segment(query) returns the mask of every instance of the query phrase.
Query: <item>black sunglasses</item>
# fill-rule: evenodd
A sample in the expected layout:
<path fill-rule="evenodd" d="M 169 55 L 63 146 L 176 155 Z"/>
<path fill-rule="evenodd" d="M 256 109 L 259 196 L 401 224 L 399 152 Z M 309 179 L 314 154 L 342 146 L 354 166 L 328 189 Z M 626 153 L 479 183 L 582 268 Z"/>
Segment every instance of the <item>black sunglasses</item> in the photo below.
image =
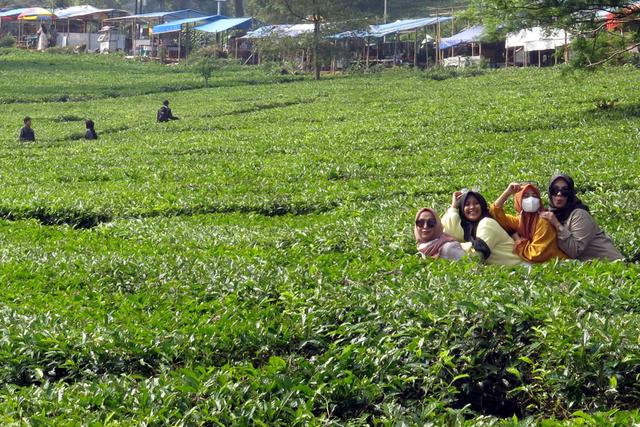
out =
<path fill-rule="evenodd" d="M 562 196 L 567 197 L 571 196 L 572 190 L 568 187 L 564 187 L 560 188 L 557 186 L 552 186 L 548 188 L 551 195 L 556 195 L 560 192 Z"/>
<path fill-rule="evenodd" d="M 415 223 L 418 228 L 422 228 L 426 225 L 429 228 L 433 228 L 435 227 L 437 223 L 435 219 L 423 220 L 425 219 L 419 219 L 415 221 Z"/>

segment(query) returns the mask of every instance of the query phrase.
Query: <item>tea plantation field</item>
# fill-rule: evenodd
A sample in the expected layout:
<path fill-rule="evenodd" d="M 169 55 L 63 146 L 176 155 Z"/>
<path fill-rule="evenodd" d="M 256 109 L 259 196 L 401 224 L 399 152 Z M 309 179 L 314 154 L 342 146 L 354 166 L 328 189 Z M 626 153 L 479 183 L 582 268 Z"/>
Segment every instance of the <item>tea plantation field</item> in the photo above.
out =
<path fill-rule="evenodd" d="M 268 75 L 263 68 L 220 67 L 208 87 L 185 68 L 125 61 L 119 58 L 0 52 L 0 424 L 4 426 L 325 426 L 490 426 L 630 425 L 640 422 L 640 216 L 640 137 L 639 70 L 627 68 L 563 75 L 560 69 L 501 70 L 480 75 L 403 71 L 369 75 L 329 77 L 317 82 L 305 77 Z M 556 171 L 573 175 L 581 197 L 630 262 L 613 264 L 569 262 L 514 269 L 419 259 L 413 238 L 413 215 L 423 205 L 445 210 L 453 190 L 478 186 L 491 201 L 513 180 L 537 180 L 542 188 Z M 32 116 L 37 142 L 21 143 L 17 137 L 24 116 Z M 179 121 L 157 124 L 154 115 L 166 97 Z M 83 140 L 85 119 L 95 120 L 98 141 Z M 615 108 L 601 111 L 593 103 L 617 98 Z"/>

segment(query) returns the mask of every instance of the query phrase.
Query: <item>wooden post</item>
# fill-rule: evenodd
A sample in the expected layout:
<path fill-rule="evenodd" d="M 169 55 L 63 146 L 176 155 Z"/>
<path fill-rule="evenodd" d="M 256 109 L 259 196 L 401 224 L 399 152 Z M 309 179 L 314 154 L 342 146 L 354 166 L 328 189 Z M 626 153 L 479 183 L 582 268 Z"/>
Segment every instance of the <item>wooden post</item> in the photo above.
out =
<path fill-rule="evenodd" d="M 455 19 L 454 17 L 452 20 L 452 25 L 451 36 L 455 35 L 456 32 Z M 454 51 L 452 46 L 451 50 L 451 54 L 452 58 L 454 55 Z M 453 7 L 451 10 L 451 14 L 453 17 Z"/>
<path fill-rule="evenodd" d="M 481 43 L 478 43 L 479 48 L 479 52 L 478 56 L 481 57 L 482 57 L 482 50 Z"/>
<path fill-rule="evenodd" d="M 567 34 L 566 29 L 562 31 L 566 32 L 565 33 L 564 50 L 564 60 L 565 62 L 568 61 L 568 57 L 567 42 Z"/>
<path fill-rule="evenodd" d="M 394 40 L 393 61 L 394 68 L 396 65 L 397 49 L 398 35 L 396 32 L 396 36 Z"/>
<path fill-rule="evenodd" d="M 182 34 L 181 28 L 179 32 L 178 47 L 178 62 L 181 58 L 181 32 Z"/>
<path fill-rule="evenodd" d="M 541 68 L 541 52 L 542 51 L 538 50 L 538 67 Z"/>
<path fill-rule="evenodd" d="M 186 27 L 186 31 L 185 35 L 186 39 L 185 44 L 185 59 L 188 57 L 190 45 L 189 29 L 189 25 L 187 22 Z"/>
<path fill-rule="evenodd" d="M 413 48 L 413 66 L 416 67 L 418 66 L 418 30 L 416 30 L 416 42 Z"/>
<path fill-rule="evenodd" d="M 436 45 L 435 49 L 436 57 L 435 65 L 437 66 L 439 64 L 440 60 L 440 50 L 439 46 L 440 40 L 440 29 L 439 12 L 440 11 L 436 10 L 436 37 L 435 41 Z"/>
<path fill-rule="evenodd" d="M 557 65 L 558 61 L 557 52 L 557 47 L 555 47 L 554 50 L 554 65 Z"/>
<path fill-rule="evenodd" d="M 236 44 L 235 49 L 235 57 L 237 60 L 238 56 L 238 38 L 236 34 L 236 38 L 235 40 Z"/>
<path fill-rule="evenodd" d="M 369 66 L 369 58 L 370 54 L 369 37 L 366 37 L 367 50 L 366 53 L 366 63 L 367 69 Z"/>
<path fill-rule="evenodd" d="M 424 30 L 425 35 L 424 39 L 425 43 L 425 69 L 428 69 L 429 65 L 428 50 L 427 28 L 425 25 L 425 32 Z"/>
<path fill-rule="evenodd" d="M 508 57 L 509 49 L 507 48 L 505 48 L 505 68 L 508 68 Z"/>

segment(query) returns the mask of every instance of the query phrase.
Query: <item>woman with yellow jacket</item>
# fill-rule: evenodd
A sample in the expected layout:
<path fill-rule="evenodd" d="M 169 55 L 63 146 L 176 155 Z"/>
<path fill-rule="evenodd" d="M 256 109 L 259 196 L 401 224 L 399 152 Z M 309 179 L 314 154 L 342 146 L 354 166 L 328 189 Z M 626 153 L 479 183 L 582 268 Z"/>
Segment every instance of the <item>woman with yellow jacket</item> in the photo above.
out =
<path fill-rule="evenodd" d="M 511 267 L 524 264 L 518 255 L 513 253 L 514 241 L 506 232 L 492 217 L 488 210 L 486 201 L 479 193 L 471 191 L 464 193 L 458 191 L 453 194 L 451 207 L 442 218 L 442 223 L 444 227 L 444 231 L 460 242 L 463 250 L 472 257 L 481 256 L 486 263 Z"/>
<path fill-rule="evenodd" d="M 540 191 L 532 184 L 521 185 L 517 183 L 511 183 L 498 199 L 489 207 L 489 211 L 495 219 L 515 241 L 513 252 L 519 255 L 523 260 L 533 263 L 542 263 L 554 259 L 568 259 L 569 257 L 558 247 L 556 230 L 548 221 L 539 215 L 545 210 L 542 205 Z M 505 213 L 503 206 L 506 201 L 511 195 L 514 195 L 514 208 L 518 216 L 513 216 Z"/>

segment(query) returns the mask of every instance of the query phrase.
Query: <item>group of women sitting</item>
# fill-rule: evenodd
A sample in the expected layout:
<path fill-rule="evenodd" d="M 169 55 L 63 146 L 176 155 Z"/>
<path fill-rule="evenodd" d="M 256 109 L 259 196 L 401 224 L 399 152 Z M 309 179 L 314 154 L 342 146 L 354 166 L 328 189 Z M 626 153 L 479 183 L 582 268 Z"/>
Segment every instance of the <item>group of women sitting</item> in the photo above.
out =
<path fill-rule="evenodd" d="M 539 190 L 535 185 L 511 183 L 499 198 L 490 207 L 479 193 L 472 191 L 462 192 L 458 191 L 453 194 L 451 206 L 441 220 L 436 211 L 430 208 L 420 209 L 416 216 L 414 234 L 418 243 L 417 247 L 424 257 L 458 260 L 464 256 L 479 257 L 486 263 L 510 267 L 545 262 L 556 259 L 576 259 L 582 261 L 597 259 L 613 261 L 624 259 L 609 236 L 604 233 L 590 213 L 588 208 L 575 194 L 574 182 L 568 175 L 560 174 L 551 178 L 548 189 L 549 201 L 549 211 L 544 208 Z M 514 206 L 517 216 L 506 214 L 502 205 L 514 194 Z"/>

